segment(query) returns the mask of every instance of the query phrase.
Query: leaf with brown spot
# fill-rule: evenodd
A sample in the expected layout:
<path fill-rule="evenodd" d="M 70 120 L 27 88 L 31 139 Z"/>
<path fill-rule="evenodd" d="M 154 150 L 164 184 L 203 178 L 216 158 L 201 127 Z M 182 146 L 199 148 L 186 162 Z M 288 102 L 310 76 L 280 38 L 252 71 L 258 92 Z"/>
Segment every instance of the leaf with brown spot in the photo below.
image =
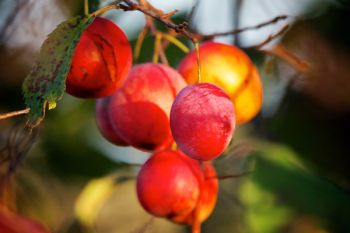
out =
<path fill-rule="evenodd" d="M 61 99 L 65 91 L 65 82 L 67 74 L 70 68 L 71 62 L 75 48 L 83 32 L 93 21 L 95 17 L 89 16 L 78 16 L 67 20 L 58 25 L 56 29 L 48 35 L 48 37 L 43 43 L 38 57 L 29 74 L 23 82 L 22 89 L 26 106 L 31 109 L 27 117 L 27 125 L 32 128 L 38 125 L 44 119 L 46 108 L 51 109 L 55 107 L 57 101 Z"/>

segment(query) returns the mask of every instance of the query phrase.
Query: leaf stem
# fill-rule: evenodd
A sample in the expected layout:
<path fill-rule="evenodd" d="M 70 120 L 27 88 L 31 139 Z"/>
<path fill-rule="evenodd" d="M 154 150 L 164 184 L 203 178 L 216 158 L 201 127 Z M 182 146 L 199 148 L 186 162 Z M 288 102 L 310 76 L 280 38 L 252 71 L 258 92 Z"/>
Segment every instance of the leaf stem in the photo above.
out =
<path fill-rule="evenodd" d="M 27 108 L 22 110 L 10 112 L 8 113 L 0 114 L 0 120 L 1 120 L 13 117 L 20 115 L 28 114 L 30 110 L 31 109 Z"/>

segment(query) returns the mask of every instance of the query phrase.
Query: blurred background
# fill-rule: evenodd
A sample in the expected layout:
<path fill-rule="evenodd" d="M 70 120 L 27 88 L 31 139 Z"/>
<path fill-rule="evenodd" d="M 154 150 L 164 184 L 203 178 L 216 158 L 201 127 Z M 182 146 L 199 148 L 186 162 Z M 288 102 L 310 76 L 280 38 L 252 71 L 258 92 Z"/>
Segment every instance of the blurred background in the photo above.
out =
<path fill-rule="evenodd" d="M 350 135 L 350 5 L 348 0 L 306 0 L 302 1 L 284 0 L 181 0 L 173 1 L 151 0 L 153 5 L 165 11 L 180 10 L 174 17 L 175 22 L 189 21 L 191 29 L 204 34 L 228 31 L 237 28 L 256 25 L 280 15 L 289 15 L 288 19 L 262 28 L 235 35 L 215 38 L 216 40 L 235 44 L 243 48 L 257 45 L 286 25 L 291 25 L 288 31 L 259 50 L 246 49 L 248 53 L 259 69 L 264 86 L 264 104 L 260 113 L 253 121 L 239 126 L 230 147 L 215 163 L 219 176 L 232 175 L 252 171 L 252 173 L 235 178 L 221 180 L 218 202 L 213 214 L 203 225 L 202 233 L 350 233 Z M 32 147 L 11 182 L 1 182 L 1 201 L 7 203 L 21 215 L 36 220 L 55 233 L 81 233 L 190 232 L 186 227 L 173 224 L 161 219 L 152 218 L 139 206 L 135 192 L 135 177 L 140 166 L 150 155 L 133 149 L 114 146 L 101 137 L 96 128 L 93 100 L 82 100 L 66 95 L 56 109 L 48 112 Z M 83 14 L 83 1 L 53 0 L 0 0 L 0 114 L 25 108 L 21 92 L 21 86 L 47 34 L 53 30 L 58 23 L 74 15 Z M 133 45 L 138 34 L 144 25 L 144 16 L 137 12 L 111 11 L 104 15 L 113 20 L 124 29 Z M 0 148 L 8 146 L 14 131 L 20 134 L 17 127 L 25 118 L 18 117 L 0 121 Z M 152 60 L 153 38 L 147 36 L 138 63 Z M 166 51 L 170 64 L 175 68 L 185 54 L 173 46 L 169 46 Z M 111 1 L 90 0 L 90 11 L 95 10 Z M 277 44 L 287 49 L 282 53 L 275 50 Z M 182 38 L 182 42 L 192 45 Z"/>

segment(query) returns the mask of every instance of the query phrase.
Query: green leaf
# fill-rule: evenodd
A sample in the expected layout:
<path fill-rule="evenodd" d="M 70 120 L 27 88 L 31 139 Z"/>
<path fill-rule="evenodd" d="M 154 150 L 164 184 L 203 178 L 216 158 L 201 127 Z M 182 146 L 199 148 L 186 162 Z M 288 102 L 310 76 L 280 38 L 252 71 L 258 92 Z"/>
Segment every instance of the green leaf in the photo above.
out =
<path fill-rule="evenodd" d="M 49 35 L 42 45 L 39 56 L 32 68 L 29 74 L 24 81 L 22 88 L 26 106 L 31 109 L 29 111 L 27 125 L 32 128 L 38 125 L 43 119 L 45 115 L 46 108 L 51 109 L 55 107 L 58 100 L 61 99 L 65 91 L 65 82 L 68 71 L 69 71 L 74 50 L 85 28 L 93 22 L 94 17 L 88 16 L 78 16 L 65 21 L 58 25 L 56 29 L 52 32 Z"/>

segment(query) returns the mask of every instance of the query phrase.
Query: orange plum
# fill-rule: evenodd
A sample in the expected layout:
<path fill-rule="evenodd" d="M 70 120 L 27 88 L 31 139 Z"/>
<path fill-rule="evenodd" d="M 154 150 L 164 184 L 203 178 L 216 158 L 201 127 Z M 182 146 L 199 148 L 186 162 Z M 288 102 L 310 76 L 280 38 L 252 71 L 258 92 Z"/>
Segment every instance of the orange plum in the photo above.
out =
<path fill-rule="evenodd" d="M 202 82 L 207 82 L 215 84 L 224 89 L 230 97 L 234 105 L 236 113 L 236 120 L 238 124 L 242 124 L 252 119 L 260 110 L 262 104 L 263 94 L 262 84 L 259 75 L 255 66 L 247 55 L 241 50 L 235 46 L 214 42 L 206 42 L 199 46 L 200 55 L 201 75 Z M 198 76 L 198 70 L 196 56 L 196 52 L 192 50 L 181 62 L 178 69 L 188 83 L 193 84 L 197 82 Z"/>

